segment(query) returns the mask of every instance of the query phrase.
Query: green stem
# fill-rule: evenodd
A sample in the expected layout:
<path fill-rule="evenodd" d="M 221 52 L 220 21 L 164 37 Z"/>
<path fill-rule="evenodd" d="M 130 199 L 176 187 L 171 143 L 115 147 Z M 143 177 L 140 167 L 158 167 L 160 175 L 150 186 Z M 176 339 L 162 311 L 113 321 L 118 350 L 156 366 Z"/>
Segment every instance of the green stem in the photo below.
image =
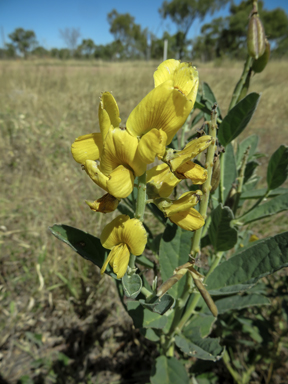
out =
<path fill-rule="evenodd" d="M 242 384 L 242 382 L 241 378 L 237 372 L 235 371 L 230 363 L 230 358 L 228 353 L 227 350 L 224 353 L 223 357 L 223 361 L 226 367 L 227 368 L 231 375 L 238 384 Z"/>
<path fill-rule="evenodd" d="M 198 293 L 193 295 L 195 296 L 194 297 L 189 306 L 186 310 L 177 327 L 177 330 L 182 330 L 182 329 L 193 313 L 201 297 L 202 296 Z M 204 285 L 208 277 L 214 270 L 218 265 L 220 262 L 223 255 L 223 252 L 218 252 L 215 259 L 210 268 L 208 273 L 205 278 L 203 282 Z"/>
<path fill-rule="evenodd" d="M 251 56 L 247 56 L 246 60 L 244 64 L 244 68 L 241 77 L 235 87 L 231 100 L 228 111 L 229 111 L 236 105 L 241 92 L 246 81 L 247 76 L 249 75 L 249 71 L 251 67 L 253 62 L 253 58 Z"/>
<path fill-rule="evenodd" d="M 224 206 L 224 191 L 225 187 L 224 186 L 224 177 L 225 169 L 224 171 L 225 163 L 225 152 L 222 152 L 220 155 L 220 174 L 219 191 L 219 203 L 222 203 Z"/>
<path fill-rule="evenodd" d="M 136 205 L 135 218 L 136 218 L 142 222 L 143 222 L 145 209 L 146 205 L 146 172 L 145 170 L 144 174 L 138 177 L 138 182 L 137 186 L 138 190 L 137 197 Z M 136 256 L 132 254 L 130 256 L 129 265 L 130 269 L 131 267 L 132 275 L 135 271 L 135 262 Z"/>
<path fill-rule="evenodd" d="M 209 134 L 213 139 L 213 143 L 208 147 L 206 161 L 206 167 L 208 175 L 206 180 L 202 187 L 203 196 L 200 203 L 199 212 L 206 220 L 207 216 L 207 211 L 209 199 L 211 188 L 211 182 L 213 167 L 214 157 L 216 146 L 217 114 L 216 109 L 212 111 L 211 123 L 209 121 Z M 202 235 L 202 227 L 201 229 L 196 230 L 193 237 L 191 249 L 191 256 L 195 256 L 200 250 L 200 242 Z"/>
<path fill-rule="evenodd" d="M 251 147 L 249 146 L 246 150 L 243 157 L 241 164 L 240 173 L 238 179 L 237 191 L 236 193 L 234 202 L 233 207 L 233 213 L 236 214 L 242 190 L 244 179 L 245 170 L 247 162 L 249 151 Z"/>

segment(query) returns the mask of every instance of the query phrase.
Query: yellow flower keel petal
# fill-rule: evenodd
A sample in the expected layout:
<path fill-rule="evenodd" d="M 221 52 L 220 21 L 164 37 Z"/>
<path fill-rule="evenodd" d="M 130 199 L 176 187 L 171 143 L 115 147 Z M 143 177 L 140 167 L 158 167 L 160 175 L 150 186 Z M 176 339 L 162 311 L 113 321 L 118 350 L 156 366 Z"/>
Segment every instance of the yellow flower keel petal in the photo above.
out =
<path fill-rule="evenodd" d="M 201 214 L 196 210 L 193 208 L 191 208 L 187 211 L 185 211 L 174 214 L 169 217 L 170 221 L 176 224 L 182 228 L 182 229 L 192 231 L 198 230 L 200 228 L 204 225 L 205 221 Z"/>
<path fill-rule="evenodd" d="M 102 137 L 101 133 L 94 133 L 90 134 L 84 135 L 75 139 L 74 143 L 72 144 L 71 149 L 72 155 L 75 161 L 81 164 L 84 164 L 86 160 L 98 160 L 102 151 L 103 145 Z"/>

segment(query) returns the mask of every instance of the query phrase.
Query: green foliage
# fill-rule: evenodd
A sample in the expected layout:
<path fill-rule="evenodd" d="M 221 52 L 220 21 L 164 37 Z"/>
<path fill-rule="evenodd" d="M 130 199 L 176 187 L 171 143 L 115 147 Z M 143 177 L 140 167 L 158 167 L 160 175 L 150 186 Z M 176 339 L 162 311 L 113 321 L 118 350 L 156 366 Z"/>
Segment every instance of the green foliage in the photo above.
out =
<path fill-rule="evenodd" d="M 11 40 L 12 40 L 12 44 L 14 45 L 15 49 L 19 51 L 26 58 L 29 51 L 32 47 L 36 45 L 36 36 L 34 31 L 30 30 L 25 30 L 22 28 L 16 28 L 12 33 L 8 35 Z"/>
<path fill-rule="evenodd" d="M 240 133 L 244 130 L 249 123 L 256 109 L 260 99 L 260 95 L 256 93 L 251 93 L 243 99 L 230 110 L 223 120 L 219 128 L 218 135 L 221 144 L 225 146 L 233 140 L 238 137 Z"/>
<path fill-rule="evenodd" d="M 150 376 L 151 384 L 173 384 L 177 382 L 180 382 L 184 384 L 189 384 L 189 378 L 184 367 L 178 360 L 173 357 L 168 358 L 164 356 L 161 356 L 156 359 L 155 366 L 152 371 Z"/>
<path fill-rule="evenodd" d="M 122 283 L 125 296 L 134 299 L 138 296 L 141 290 L 142 286 L 142 280 L 140 276 L 135 274 L 131 276 L 127 274 L 125 274 L 122 279 Z"/>
<path fill-rule="evenodd" d="M 233 213 L 229 207 L 224 207 L 220 204 L 216 209 L 214 209 L 211 215 L 211 223 L 209 227 L 209 237 L 214 248 L 215 252 L 222 251 L 226 251 L 234 247 L 237 242 L 237 234 L 238 234 L 237 230 L 231 227 L 231 222 L 234 217 Z"/>
<path fill-rule="evenodd" d="M 268 165 L 267 176 L 267 181 L 268 189 L 271 190 L 275 189 L 279 187 L 286 181 L 288 174 L 288 146 L 281 145 L 274 153 L 271 158 Z"/>
<path fill-rule="evenodd" d="M 284 267 L 288 266 L 288 232 L 284 232 L 284 233 L 262 240 L 252 243 L 252 245 L 246 249 L 238 251 L 235 255 L 220 265 L 211 273 L 206 282 L 208 289 L 211 295 L 222 295 L 235 293 L 249 289 L 253 285 L 262 277 L 270 274 Z"/>

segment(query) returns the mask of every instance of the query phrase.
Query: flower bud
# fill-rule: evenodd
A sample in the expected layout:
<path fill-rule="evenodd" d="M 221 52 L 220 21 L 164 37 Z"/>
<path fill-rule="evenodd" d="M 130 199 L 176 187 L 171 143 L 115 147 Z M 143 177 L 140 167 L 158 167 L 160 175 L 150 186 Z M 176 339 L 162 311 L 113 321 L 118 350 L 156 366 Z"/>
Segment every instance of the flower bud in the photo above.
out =
<path fill-rule="evenodd" d="M 251 16 L 249 22 L 248 28 L 247 41 L 248 54 L 252 57 L 257 60 L 258 58 L 264 54 L 265 48 L 265 31 L 262 23 L 259 17 L 257 10 L 254 5 L 253 11 L 252 9 Z"/>
<path fill-rule="evenodd" d="M 252 70 L 256 73 L 259 73 L 263 71 L 267 64 L 269 60 L 270 54 L 270 44 L 268 40 L 266 39 L 265 38 L 265 42 L 266 44 L 264 54 L 261 56 L 256 60 L 255 59 L 252 66 Z"/>

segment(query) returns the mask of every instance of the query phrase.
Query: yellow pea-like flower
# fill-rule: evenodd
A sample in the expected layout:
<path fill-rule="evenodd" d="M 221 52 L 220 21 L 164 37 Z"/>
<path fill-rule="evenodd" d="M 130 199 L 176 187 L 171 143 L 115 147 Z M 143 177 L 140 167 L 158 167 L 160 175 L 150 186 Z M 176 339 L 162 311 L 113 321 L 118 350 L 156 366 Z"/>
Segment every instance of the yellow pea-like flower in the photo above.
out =
<path fill-rule="evenodd" d="M 175 134 L 182 126 L 185 122 L 194 105 L 196 98 L 199 83 L 198 72 L 190 63 L 181 63 L 177 60 L 165 60 L 158 68 L 154 75 L 155 88 L 145 97 L 131 113 L 127 121 L 126 127 L 131 135 L 140 137 L 149 131 L 154 128 L 163 130 L 167 135 L 167 144 L 170 144 Z"/>
<path fill-rule="evenodd" d="M 147 171 L 147 194 L 149 198 L 153 199 L 159 197 L 169 197 L 172 192 L 176 186 L 181 180 L 176 177 L 170 170 L 169 165 L 162 163 L 164 164 L 158 165 Z"/>
<path fill-rule="evenodd" d="M 205 222 L 203 217 L 198 211 L 193 208 L 200 200 L 202 196 L 202 190 L 198 190 L 194 192 L 186 192 L 177 200 L 164 199 L 164 198 L 155 199 L 154 202 L 157 206 L 171 222 L 175 223 L 183 229 L 191 231 L 195 231 L 203 226 Z"/>
<path fill-rule="evenodd" d="M 140 256 L 144 251 L 147 241 L 147 234 L 143 225 L 138 219 L 131 219 L 126 215 L 120 215 L 113 220 L 104 228 L 100 237 L 100 240 L 103 247 L 111 250 L 101 269 L 101 273 L 104 273 L 109 262 L 114 272 L 119 279 L 123 277 L 127 270 L 130 254 L 131 253 L 136 256 Z"/>

